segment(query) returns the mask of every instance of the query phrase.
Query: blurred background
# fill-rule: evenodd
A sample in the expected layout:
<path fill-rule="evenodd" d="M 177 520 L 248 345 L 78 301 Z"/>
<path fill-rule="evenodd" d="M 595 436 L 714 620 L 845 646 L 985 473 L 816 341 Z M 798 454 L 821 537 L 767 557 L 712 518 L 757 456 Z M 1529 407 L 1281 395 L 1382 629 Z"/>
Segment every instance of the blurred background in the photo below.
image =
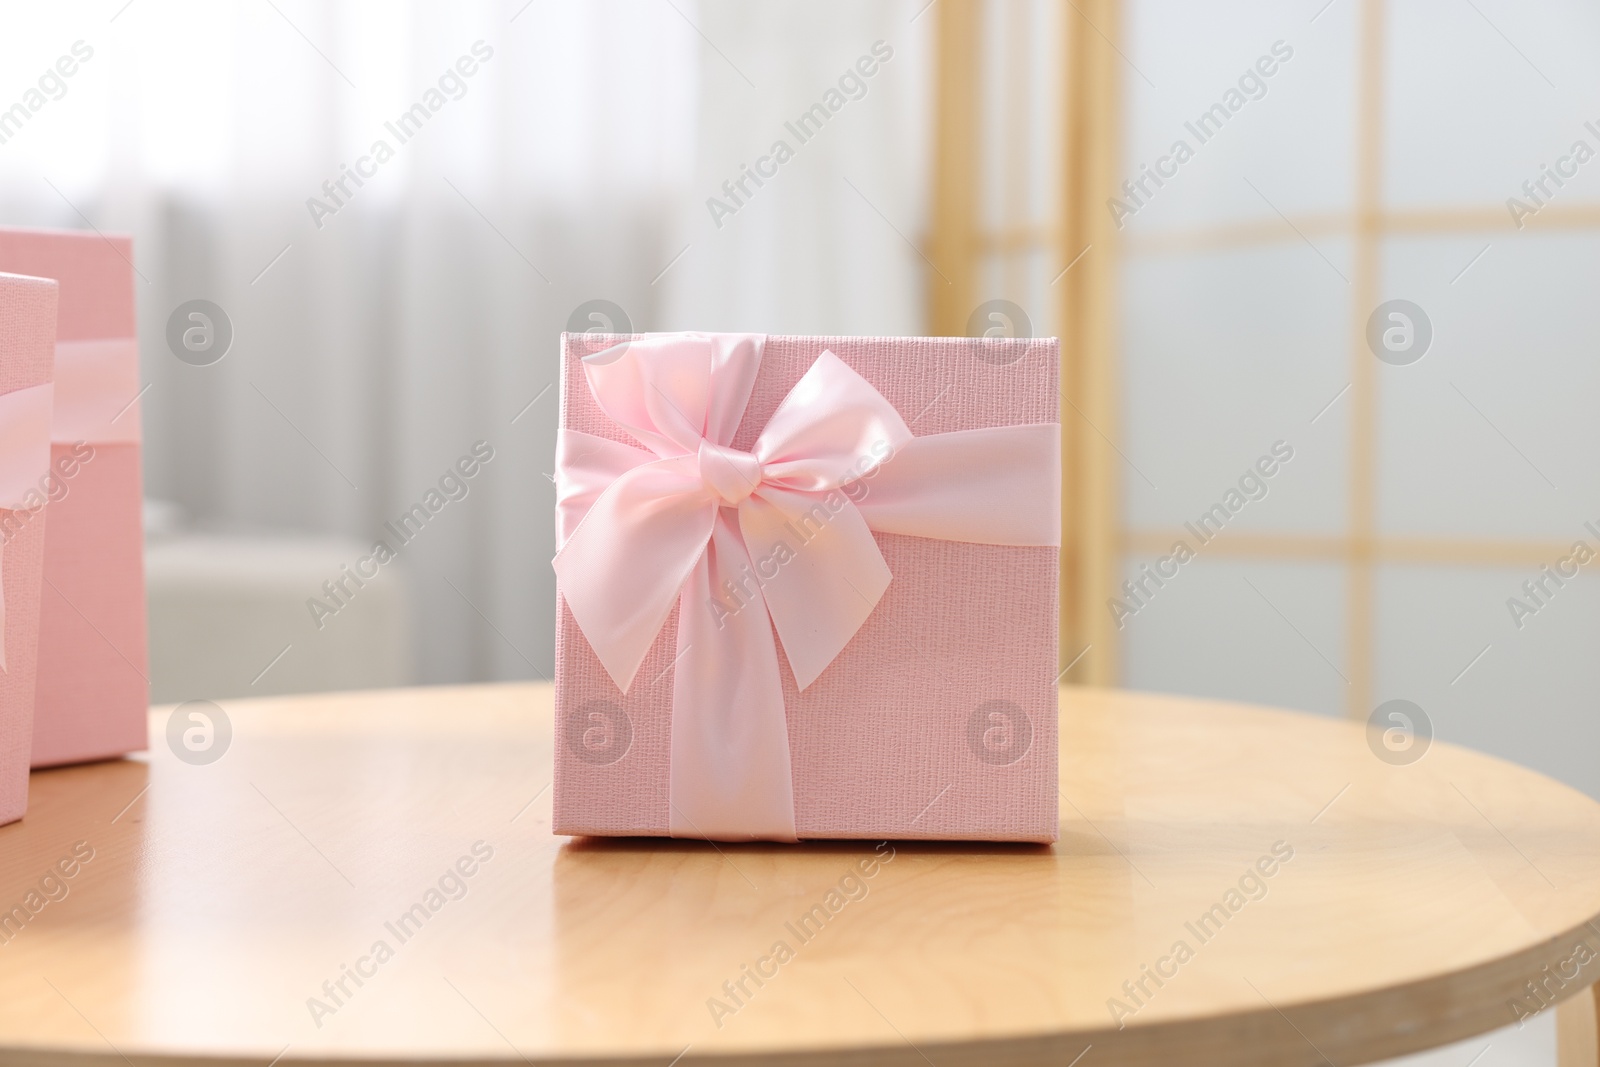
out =
<path fill-rule="evenodd" d="M 1600 545 L 1600 480 L 1587 413 L 1600 385 L 1591 327 L 1600 221 L 1600 12 L 1592 3 L 1473 0 L 767 2 L 699 0 L 388 2 L 110 0 L 69 5 L 2 4 L 0 109 L 12 106 L 63 55 L 79 60 L 39 107 L 0 122 L 0 223 L 133 233 L 144 367 L 153 697 L 158 702 L 330 688 L 548 677 L 553 666 L 552 482 L 560 330 L 730 330 L 822 334 L 1027 333 L 1062 337 L 1066 459 L 1062 663 L 1068 680 L 1234 698 L 1377 721 L 1507 756 L 1600 797 L 1594 630 L 1600 587 L 1583 574 Z M 389 529 L 475 447 L 493 456 L 414 538 Z M 1537 1024 L 1496 1041 L 1481 1063 L 1552 1063 L 1553 1034 Z M 201 358 L 175 344 L 192 300 L 214 303 L 229 336 Z M 396 550 L 376 580 L 338 585 L 381 538 Z M 1483 1042 L 1415 1062 L 1465 1063 Z"/>

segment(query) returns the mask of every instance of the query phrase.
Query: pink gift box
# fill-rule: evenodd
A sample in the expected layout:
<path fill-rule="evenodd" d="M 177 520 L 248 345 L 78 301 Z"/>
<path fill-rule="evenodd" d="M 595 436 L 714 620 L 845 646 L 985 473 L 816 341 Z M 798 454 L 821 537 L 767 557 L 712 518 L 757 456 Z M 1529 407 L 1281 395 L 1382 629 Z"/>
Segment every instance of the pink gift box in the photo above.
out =
<path fill-rule="evenodd" d="M 42 495 L 0 502 L 12 506 L 0 511 L 0 578 L 3 582 L 5 671 L 0 674 L 0 825 L 22 817 L 26 807 L 36 685 L 37 650 L 40 632 L 40 606 L 48 507 L 40 506 Z M 48 384 L 52 380 L 57 312 L 57 283 L 48 279 L 0 274 L 0 416 L 7 424 L 0 427 L 0 438 L 8 452 L 19 413 L 14 406 L 24 391 L 46 387 L 37 435 L 37 478 L 42 479 L 47 458 Z M 11 480 L 23 484 L 35 482 L 32 472 L 18 469 Z M 0 456 L 0 466 L 11 468 L 18 455 Z"/>
<path fill-rule="evenodd" d="M 58 489 L 49 506 L 50 534 L 45 550 L 32 766 L 43 767 L 112 757 L 146 748 L 148 699 L 146 613 L 144 588 L 138 350 L 135 333 L 132 238 L 89 232 L 0 229 L 0 269 L 57 279 L 60 289 L 56 361 L 56 416 L 50 452 Z"/>
<path fill-rule="evenodd" d="M 955 839 L 1048 842 L 1057 839 L 1057 644 L 1059 548 L 983 544 L 873 532 L 893 577 L 881 601 L 837 658 L 802 693 L 780 655 L 798 837 L 803 838 Z M 670 739 L 678 611 L 675 607 L 626 694 L 607 673 L 567 606 L 558 582 L 554 831 L 559 834 L 669 836 Z M 1058 343 L 1053 339 L 995 340 L 768 336 L 751 398 L 731 447 L 747 451 L 789 391 L 825 350 L 835 354 L 891 403 L 916 436 L 1058 420 Z M 628 338 L 593 334 L 563 335 L 562 427 L 627 444 L 638 444 L 599 409 L 585 376 L 581 358 Z"/>

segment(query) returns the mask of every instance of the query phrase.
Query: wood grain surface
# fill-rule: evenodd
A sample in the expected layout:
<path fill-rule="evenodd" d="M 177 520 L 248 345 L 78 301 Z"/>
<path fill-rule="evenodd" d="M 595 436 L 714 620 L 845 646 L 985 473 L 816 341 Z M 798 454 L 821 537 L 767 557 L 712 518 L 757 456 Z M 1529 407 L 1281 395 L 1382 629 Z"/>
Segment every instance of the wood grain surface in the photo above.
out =
<path fill-rule="evenodd" d="M 0 909 L 23 908 L 0 928 L 0 1065 L 353 1063 L 1070 1065 L 1352 1065 L 1437 1045 L 1514 1022 L 1585 990 L 1600 973 L 1600 804 L 1532 772 L 1439 742 L 1409 765 L 1379 759 L 1360 724 L 1245 706 L 1075 688 L 1063 691 L 1061 843 L 1052 847 L 855 843 L 719 846 L 689 841 L 573 841 L 550 834 L 551 691 L 538 684 L 225 702 L 232 738 L 214 763 L 184 762 L 167 743 L 170 708 L 153 712 L 150 757 L 36 773 L 29 817 L 0 831 Z"/>

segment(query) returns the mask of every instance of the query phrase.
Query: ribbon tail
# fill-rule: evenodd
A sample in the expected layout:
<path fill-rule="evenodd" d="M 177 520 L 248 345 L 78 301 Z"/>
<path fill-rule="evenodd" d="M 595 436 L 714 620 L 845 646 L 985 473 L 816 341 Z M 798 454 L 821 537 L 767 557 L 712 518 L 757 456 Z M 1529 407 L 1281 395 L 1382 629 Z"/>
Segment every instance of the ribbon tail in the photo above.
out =
<path fill-rule="evenodd" d="M 775 638 L 766 605 L 754 579 L 746 546 L 726 512 L 719 512 L 707 551 L 685 583 L 680 601 L 671 731 L 670 790 L 670 833 L 675 837 L 730 841 L 758 840 L 797 841 L 793 783 L 783 690 Z"/>
<path fill-rule="evenodd" d="M 560 429 L 557 438 L 555 465 L 557 542 L 559 552 L 606 490 L 628 471 L 656 460 L 655 454 L 631 446 L 569 429 Z"/>
<path fill-rule="evenodd" d="M 552 561 L 558 580 L 558 591 L 608 674 L 622 691 L 627 693 L 640 666 L 677 601 L 685 579 L 698 563 L 714 523 L 716 508 L 706 496 L 691 456 L 643 464 L 622 474 L 595 500 Z"/>
<path fill-rule="evenodd" d="M 768 485 L 749 498 L 739 508 L 740 527 L 746 548 L 755 561 L 762 594 L 798 687 L 803 690 L 810 686 L 839 654 L 871 614 L 891 582 L 891 574 L 868 526 L 842 489 L 823 494 L 797 493 Z"/>

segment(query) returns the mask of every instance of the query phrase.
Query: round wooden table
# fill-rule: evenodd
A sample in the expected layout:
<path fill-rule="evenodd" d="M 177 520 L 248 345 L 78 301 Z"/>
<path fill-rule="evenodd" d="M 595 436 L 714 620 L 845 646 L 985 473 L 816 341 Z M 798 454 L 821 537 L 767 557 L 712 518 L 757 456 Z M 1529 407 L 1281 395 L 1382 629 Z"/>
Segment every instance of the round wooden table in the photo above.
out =
<path fill-rule="evenodd" d="M 1417 762 L 1379 758 L 1359 724 L 1231 704 L 1069 688 L 1062 705 L 1062 839 L 1056 847 L 872 842 L 733 846 L 663 840 L 567 840 L 550 834 L 551 692 L 542 685 L 515 685 L 227 702 L 208 745 L 202 720 L 154 711 L 149 757 L 35 774 L 28 818 L 0 831 L 0 908 L 22 907 L 0 926 L 0 1065 L 358 1063 L 1059 1065 L 1353 1065 L 1450 1042 L 1568 1002 L 1589 1012 L 1600 969 L 1600 804 L 1525 769 L 1438 742 Z"/>

